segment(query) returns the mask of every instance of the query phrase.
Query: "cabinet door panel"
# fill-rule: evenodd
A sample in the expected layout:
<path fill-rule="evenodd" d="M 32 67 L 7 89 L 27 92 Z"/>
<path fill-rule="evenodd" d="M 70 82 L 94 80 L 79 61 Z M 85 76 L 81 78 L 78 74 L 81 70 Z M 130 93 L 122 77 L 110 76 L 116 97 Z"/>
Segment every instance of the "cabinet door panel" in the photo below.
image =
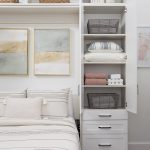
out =
<path fill-rule="evenodd" d="M 126 91 L 127 109 L 130 112 L 136 113 L 137 111 L 137 28 L 136 11 L 136 0 L 128 0 L 126 1 L 127 5 L 126 22 L 126 35 L 127 33 L 126 44 L 127 59 L 126 72 L 126 82 L 127 86 Z"/>

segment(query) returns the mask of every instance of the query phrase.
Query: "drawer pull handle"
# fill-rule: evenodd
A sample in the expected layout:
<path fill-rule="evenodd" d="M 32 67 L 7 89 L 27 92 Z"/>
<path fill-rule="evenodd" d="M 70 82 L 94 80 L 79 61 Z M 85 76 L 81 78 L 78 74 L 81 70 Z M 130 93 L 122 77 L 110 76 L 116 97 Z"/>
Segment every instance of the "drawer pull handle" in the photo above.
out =
<path fill-rule="evenodd" d="M 112 117 L 112 115 L 99 115 L 99 117 Z"/>
<path fill-rule="evenodd" d="M 97 146 L 102 147 L 111 147 L 113 145 L 109 144 L 100 144 Z"/>
<path fill-rule="evenodd" d="M 111 129 L 111 126 L 99 126 L 101 127 L 97 127 L 100 129 Z"/>

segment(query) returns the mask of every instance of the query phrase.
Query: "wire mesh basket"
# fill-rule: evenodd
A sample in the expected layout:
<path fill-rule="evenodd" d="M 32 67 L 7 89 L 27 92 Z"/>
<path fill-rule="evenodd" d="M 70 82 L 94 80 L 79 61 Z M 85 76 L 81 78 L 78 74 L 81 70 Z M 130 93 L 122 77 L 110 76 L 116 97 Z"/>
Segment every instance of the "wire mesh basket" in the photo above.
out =
<path fill-rule="evenodd" d="M 116 34 L 118 31 L 119 23 L 119 19 L 89 19 L 87 25 L 87 29 L 89 34 Z"/>
<path fill-rule="evenodd" d="M 117 109 L 118 107 L 119 99 L 119 95 L 116 93 L 88 93 L 87 96 L 90 110 L 91 109 Z"/>

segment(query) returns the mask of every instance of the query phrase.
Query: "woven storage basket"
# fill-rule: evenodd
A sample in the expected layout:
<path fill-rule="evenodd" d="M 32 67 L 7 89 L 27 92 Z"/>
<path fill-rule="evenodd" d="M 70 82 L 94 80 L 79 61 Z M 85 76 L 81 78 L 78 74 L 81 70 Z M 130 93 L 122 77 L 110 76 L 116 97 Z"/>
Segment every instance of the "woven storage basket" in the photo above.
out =
<path fill-rule="evenodd" d="M 40 0 L 40 3 L 69 3 L 71 1 L 69 0 Z"/>
<path fill-rule="evenodd" d="M 118 31 L 119 24 L 119 20 L 117 19 L 89 19 L 87 25 L 88 33 L 91 34 L 116 34 Z"/>
<path fill-rule="evenodd" d="M 0 0 L 0 3 L 18 3 L 18 0 Z"/>

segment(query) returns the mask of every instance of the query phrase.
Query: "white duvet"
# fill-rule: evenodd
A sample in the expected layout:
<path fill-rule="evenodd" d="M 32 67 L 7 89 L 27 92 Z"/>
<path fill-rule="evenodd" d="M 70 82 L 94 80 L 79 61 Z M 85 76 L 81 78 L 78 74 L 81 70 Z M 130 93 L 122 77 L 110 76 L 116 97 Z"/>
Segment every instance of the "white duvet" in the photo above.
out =
<path fill-rule="evenodd" d="M 61 119 L 41 120 L 22 120 L 2 118 L 0 120 L 0 150 L 78 150 L 80 149 L 79 142 L 78 133 L 73 118 L 68 117 L 70 118 Z"/>
<path fill-rule="evenodd" d="M 127 57 L 126 53 L 87 53 L 84 55 L 85 61 L 90 62 L 113 62 L 111 61 L 116 62 L 122 62 L 126 61 Z"/>

